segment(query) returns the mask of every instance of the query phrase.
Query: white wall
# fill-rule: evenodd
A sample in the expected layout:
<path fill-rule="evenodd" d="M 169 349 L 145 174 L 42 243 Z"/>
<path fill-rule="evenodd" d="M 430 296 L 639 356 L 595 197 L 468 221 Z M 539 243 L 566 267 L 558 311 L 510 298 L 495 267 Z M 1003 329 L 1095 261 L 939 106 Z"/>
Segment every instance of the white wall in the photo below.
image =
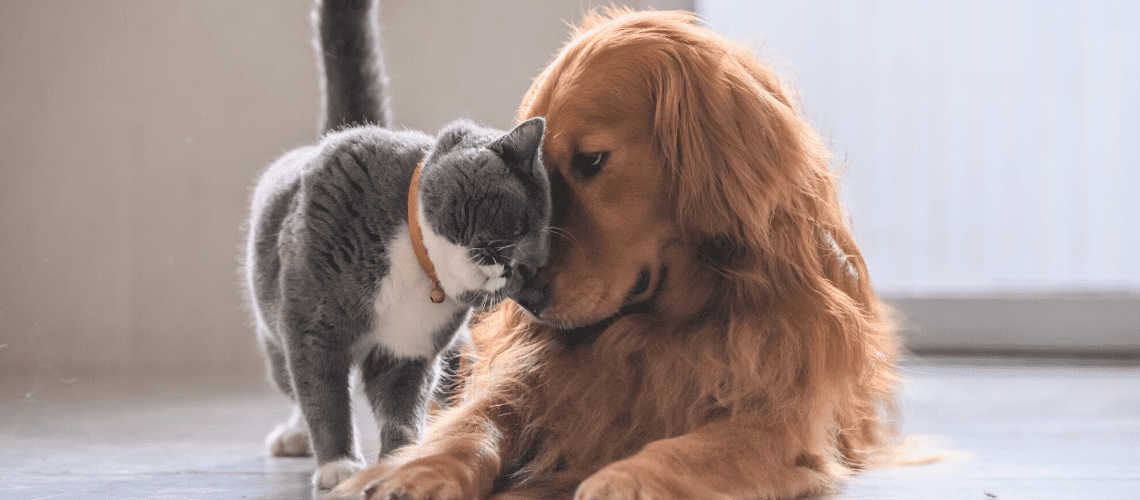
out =
<path fill-rule="evenodd" d="M 878 290 L 892 296 L 921 296 L 1090 291 L 1140 292 L 1140 65 L 1140 3 L 1129 1 L 979 1 L 701 0 L 698 10 L 715 30 L 754 47 L 800 90 L 806 111 L 831 142 L 845 173 L 845 191 L 857 234 Z"/>

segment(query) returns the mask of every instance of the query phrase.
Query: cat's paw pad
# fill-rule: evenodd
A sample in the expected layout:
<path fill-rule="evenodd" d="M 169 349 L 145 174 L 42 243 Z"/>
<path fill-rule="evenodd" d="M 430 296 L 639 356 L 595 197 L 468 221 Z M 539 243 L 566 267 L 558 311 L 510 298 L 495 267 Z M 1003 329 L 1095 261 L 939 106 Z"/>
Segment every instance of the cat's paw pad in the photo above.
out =
<path fill-rule="evenodd" d="M 365 463 L 360 460 L 347 458 L 329 462 L 320 466 L 313 476 L 313 482 L 315 488 L 322 489 L 330 489 L 335 487 L 342 482 L 364 469 Z"/>
<path fill-rule="evenodd" d="M 268 436 L 266 440 L 272 456 L 281 457 L 303 457 L 312 455 L 312 449 L 308 429 L 303 420 L 298 418 L 292 418 L 291 420 L 278 426 Z"/>

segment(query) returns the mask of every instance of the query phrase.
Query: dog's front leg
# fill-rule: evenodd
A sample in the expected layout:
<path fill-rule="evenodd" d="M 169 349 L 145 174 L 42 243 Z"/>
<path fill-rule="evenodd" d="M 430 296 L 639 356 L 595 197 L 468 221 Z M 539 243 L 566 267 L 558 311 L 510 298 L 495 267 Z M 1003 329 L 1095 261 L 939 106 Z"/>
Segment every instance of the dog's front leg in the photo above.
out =
<path fill-rule="evenodd" d="M 682 436 L 653 442 L 631 457 L 608 465 L 586 479 L 577 489 L 574 500 L 753 499 L 792 499 L 823 493 L 849 472 L 834 461 L 799 449 L 789 434 L 764 428 L 740 419 L 725 419 L 708 424 Z"/>
<path fill-rule="evenodd" d="M 371 500 L 465 500 L 485 498 L 491 491 L 494 479 L 501 469 L 501 450 L 503 434 L 495 417 L 502 407 L 488 402 L 469 401 L 444 413 L 439 420 L 431 425 L 423 441 L 400 449 L 374 466 L 356 475 L 335 491 L 338 495 L 356 497 L 363 490 L 363 498 Z"/>

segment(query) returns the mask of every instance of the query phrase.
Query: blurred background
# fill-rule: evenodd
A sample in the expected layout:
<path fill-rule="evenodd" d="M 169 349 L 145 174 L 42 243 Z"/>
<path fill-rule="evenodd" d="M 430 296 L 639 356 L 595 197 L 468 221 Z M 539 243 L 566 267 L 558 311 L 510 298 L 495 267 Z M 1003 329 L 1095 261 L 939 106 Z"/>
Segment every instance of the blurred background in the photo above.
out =
<path fill-rule="evenodd" d="M 993 2 L 641 0 L 623 3 L 634 7 L 695 9 L 715 30 L 752 48 L 800 92 L 803 110 L 832 145 L 856 232 L 877 287 L 903 314 L 907 343 L 918 352 L 1140 357 L 1140 159 L 1140 4 L 1122 1 Z M 315 140 L 319 99 L 307 0 L 278 1 L 6 0 L 0 3 L 0 377 L 70 377 L 99 374 L 260 374 L 264 367 L 240 293 L 238 267 L 249 189 L 260 170 L 280 153 Z M 569 28 L 592 3 L 576 0 L 382 1 L 381 22 L 397 125 L 431 132 L 460 115 L 502 128 L 510 127 L 523 93 L 568 37 Z"/>

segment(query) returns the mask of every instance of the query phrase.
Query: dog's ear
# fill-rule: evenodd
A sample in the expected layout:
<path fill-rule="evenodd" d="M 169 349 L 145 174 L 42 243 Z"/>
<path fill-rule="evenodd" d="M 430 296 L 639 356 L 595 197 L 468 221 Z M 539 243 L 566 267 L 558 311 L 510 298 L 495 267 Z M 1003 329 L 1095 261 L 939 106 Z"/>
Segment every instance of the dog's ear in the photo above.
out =
<path fill-rule="evenodd" d="M 857 274 L 866 275 L 861 257 L 847 227 L 846 214 L 838 200 L 835 175 L 830 168 L 830 152 L 810 124 L 797 113 L 795 102 L 776 76 L 745 50 L 696 35 L 685 43 L 672 45 L 673 52 L 656 62 L 670 69 L 656 73 L 655 144 L 672 180 L 671 192 L 678 222 L 688 241 L 713 242 L 723 255 L 779 260 L 799 271 L 832 267 L 831 246 L 837 247 Z M 695 48 L 702 41 L 716 47 Z"/>
<path fill-rule="evenodd" d="M 679 44 L 672 47 L 677 53 L 665 63 L 679 66 L 673 70 L 660 72 L 656 91 L 655 140 L 674 181 L 673 192 L 682 226 L 712 236 L 738 240 L 745 239 L 752 226 L 768 223 L 776 206 L 784 202 L 789 148 L 800 149 L 787 125 L 787 106 L 776 98 L 764 83 L 773 84 L 774 76 L 750 74 L 728 55 L 719 61 L 711 60 L 698 49 Z"/>
<path fill-rule="evenodd" d="M 662 63 L 678 66 L 672 70 L 658 72 L 655 118 L 655 141 L 666 166 L 671 172 L 678 219 L 684 229 L 700 233 L 698 239 L 711 238 L 752 246 L 766 243 L 776 219 L 810 207 L 800 206 L 807 201 L 832 202 L 819 198 L 833 181 L 828 167 L 829 153 L 811 127 L 798 116 L 789 97 L 783 91 L 776 76 L 754 60 L 750 53 L 709 40 L 720 51 L 711 52 L 707 46 L 698 50 L 694 42 L 672 45 L 676 53 Z"/>

